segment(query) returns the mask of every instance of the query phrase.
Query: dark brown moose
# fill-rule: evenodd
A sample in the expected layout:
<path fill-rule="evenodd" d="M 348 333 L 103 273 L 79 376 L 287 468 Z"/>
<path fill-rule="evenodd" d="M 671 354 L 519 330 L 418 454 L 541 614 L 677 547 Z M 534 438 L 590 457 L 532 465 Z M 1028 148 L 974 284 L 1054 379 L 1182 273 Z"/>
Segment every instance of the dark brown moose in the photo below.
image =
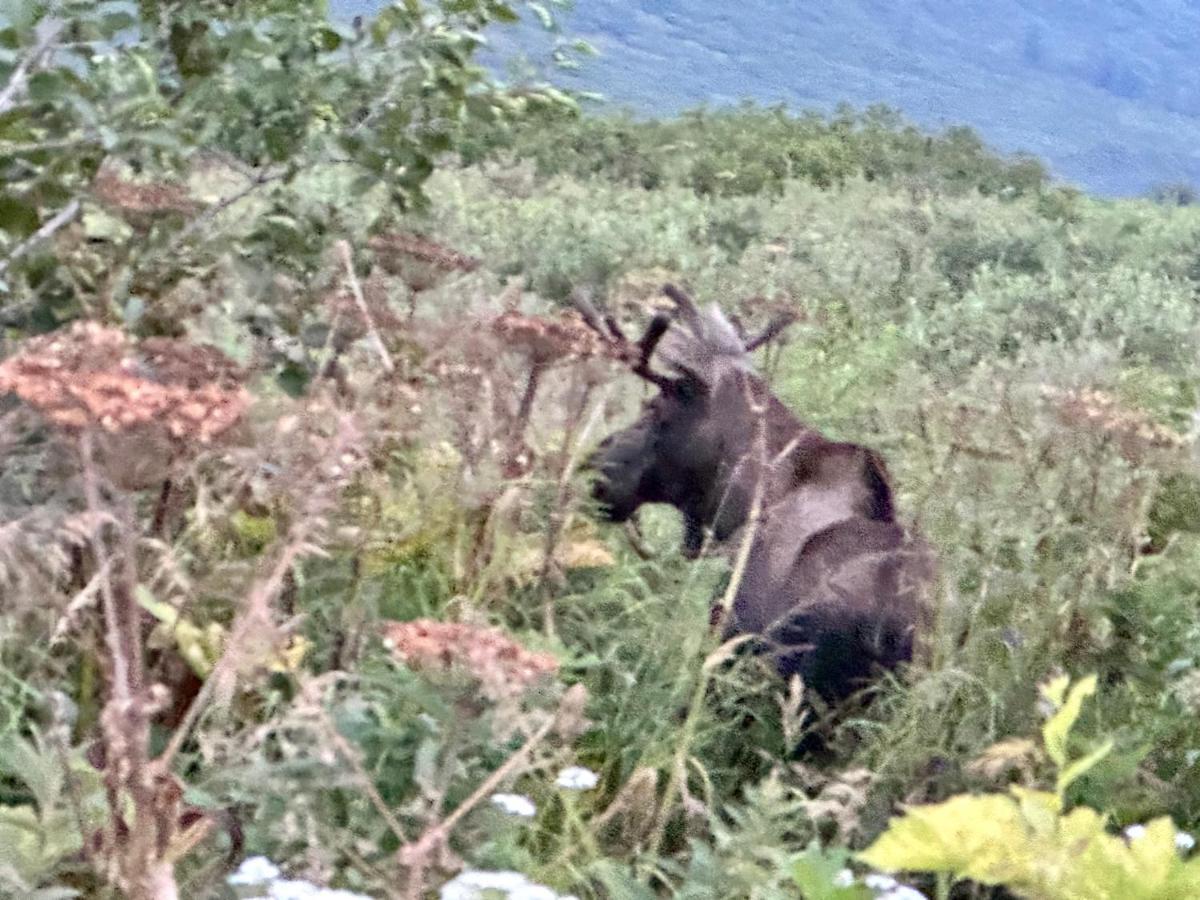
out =
<path fill-rule="evenodd" d="M 911 539 L 896 520 L 889 478 L 880 456 L 865 447 L 829 440 L 794 416 L 773 394 L 751 366 L 750 354 L 790 322 L 778 319 L 762 334 L 747 341 L 715 305 L 702 312 L 682 290 L 668 284 L 663 290 L 674 303 L 675 315 L 656 314 L 638 343 L 628 342 L 611 316 L 602 321 L 585 299 L 576 300 L 587 322 L 620 349 L 634 372 L 659 389 L 633 424 L 605 439 L 588 462 L 596 477 L 594 494 L 609 521 L 627 521 L 643 503 L 665 503 L 680 509 L 685 523 L 684 553 L 695 558 L 707 540 L 737 549 L 750 529 L 751 544 L 724 636 L 756 635 L 758 648 L 771 654 L 781 676 L 801 675 L 806 685 L 831 704 L 847 698 L 879 673 L 911 659 L 924 614 L 924 589 L 934 573 L 932 555 L 925 543 Z"/>

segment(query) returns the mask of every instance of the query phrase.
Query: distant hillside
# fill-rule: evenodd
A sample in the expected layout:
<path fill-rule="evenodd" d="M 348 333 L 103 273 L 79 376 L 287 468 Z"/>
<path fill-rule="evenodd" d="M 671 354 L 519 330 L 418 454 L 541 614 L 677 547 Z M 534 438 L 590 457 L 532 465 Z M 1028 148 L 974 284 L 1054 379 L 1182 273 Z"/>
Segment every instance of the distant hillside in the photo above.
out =
<path fill-rule="evenodd" d="M 1139 194 L 1155 183 L 1186 180 L 1200 183 L 1200 69 L 1193 64 L 1200 39 L 1200 3 L 1190 0 L 1129 0 L 1036 2 L 1032 0 L 913 0 L 899 4 L 882 0 L 843 0 L 835 4 L 763 0 L 581 0 L 563 20 L 566 31 L 590 40 L 603 53 L 570 78 L 571 84 L 604 93 L 612 102 L 648 114 L 667 114 L 704 102 L 723 104 L 749 97 L 765 102 L 784 101 L 796 108 L 831 108 L 843 100 L 859 107 L 884 101 L 925 127 L 970 123 L 998 150 L 1027 150 L 1045 159 L 1056 174 L 1100 194 Z M 498 50 L 537 49 L 541 40 L 533 28 L 493 36 Z M 344 15 L 378 6 L 371 0 L 333 0 L 334 11 Z"/>

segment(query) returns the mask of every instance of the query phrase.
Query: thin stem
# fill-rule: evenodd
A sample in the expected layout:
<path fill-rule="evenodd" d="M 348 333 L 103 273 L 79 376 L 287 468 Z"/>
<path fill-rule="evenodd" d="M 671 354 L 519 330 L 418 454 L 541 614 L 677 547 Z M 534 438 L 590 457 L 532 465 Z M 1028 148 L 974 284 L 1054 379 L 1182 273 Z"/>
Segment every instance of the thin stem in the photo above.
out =
<path fill-rule="evenodd" d="M 321 708 L 320 713 L 321 726 L 328 739 L 353 770 L 369 800 L 399 841 L 404 844 L 408 839 L 404 828 L 389 808 L 379 792 L 352 745 L 338 732 L 335 725 L 325 710 Z"/>
<path fill-rule="evenodd" d="M 306 536 L 302 533 L 293 538 L 284 548 L 270 573 L 252 590 L 245 609 L 235 626 L 224 652 L 193 699 L 179 725 L 175 730 L 168 745 L 156 762 L 161 771 L 167 770 L 189 736 L 219 685 L 223 683 L 235 666 L 237 656 L 259 613 L 269 607 L 270 602 L 281 590 L 287 573 L 306 549 Z"/>
<path fill-rule="evenodd" d="M 337 243 L 337 248 L 345 269 L 354 300 L 363 318 L 375 348 L 380 357 L 385 370 L 389 374 L 394 373 L 395 367 L 391 357 L 379 333 L 373 318 L 367 306 L 360 282 L 354 268 L 349 242 L 340 239 Z"/>
<path fill-rule="evenodd" d="M 12 264 L 31 250 L 37 245 L 51 236 L 72 221 L 80 210 L 80 203 L 79 199 L 74 199 L 48 220 L 32 235 L 12 249 L 4 260 L 0 260 L 0 277 L 4 274 Z"/>
<path fill-rule="evenodd" d="M 6 113 L 17 103 L 27 84 L 29 74 L 40 65 L 66 26 L 66 21 L 62 19 L 46 19 L 38 26 L 41 33 L 34 45 L 13 71 L 4 89 L 0 91 L 0 114 Z"/>
<path fill-rule="evenodd" d="M 126 705 L 132 698 L 128 661 L 121 639 L 121 628 L 117 603 L 110 575 L 111 569 L 109 558 L 98 533 L 94 529 L 89 532 L 89 541 L 99 569 L 97 574 L 106 624 L 105 639 L 112 666 L 111 687 L 114 699 Z M 85 429 L 80 437 L 79 446 L 82 464 L 85 500 L 89 512 L 99 520 L 101 509 L 98 483 L 94 460 L 93 436 L 90 429 Z"/>
<path fill-rule="evenodd" d="M 559 476 L 555 504 L 551 514 L 547 530 L 542 569 L 540 574 L 538 591 L 543 596 L 543 626 L 547 637 L 554 639 L 556 631 L 552 605 L 547 593 L 546 588 L 560 537 L 569 526 L 573 510 L 568 508 L 569 490 L 572 475 L 581 461 L 582 449 L 586 444 L 589 436 L 598 423 L 611 388 L 607 387 L 580 430 L 569 429 L 564 441 L 564 461 Z M 581 409 L 586 409 L 590 396 L 590 388 L 587 388 L 581 403 Z"/>
<path fill-rule="evenodd" d="M 428 828 L 415 843 L 404 846 L 399 852 L 403 861 L 407 861 L 410 874 L 406 896 L 412 900 L 419 898 L 424 887 L 424 870 L 429 857 L 448 840 L 454 828 L 464 817 L 490 795 L 517 770 L 524 765 L 537 747 L 544 741 L 557 725 L 558 716 L 549 718 L 517 751 L 477 787 L 475 791 L 441 822 Z"/>
<path fill-rule="evenodd" d="M 686 768 L 691 746 L 698 728 L 715 665 L 711 654 L 705 659 L 691 697 L 653 831 L 649 848 L 653 856 L 659 852 L 682 780 L 686 775 Z M 760 462 L 747 523 L 729 581 L 720 604 L 720 616 L 716 631 L 727 620 L 744 577 L 751 551 L 759 529 L 768 473 L 765 407 L 747 396 L 747 401 L 756 417 L 755 452 L 759 455 Z"/>

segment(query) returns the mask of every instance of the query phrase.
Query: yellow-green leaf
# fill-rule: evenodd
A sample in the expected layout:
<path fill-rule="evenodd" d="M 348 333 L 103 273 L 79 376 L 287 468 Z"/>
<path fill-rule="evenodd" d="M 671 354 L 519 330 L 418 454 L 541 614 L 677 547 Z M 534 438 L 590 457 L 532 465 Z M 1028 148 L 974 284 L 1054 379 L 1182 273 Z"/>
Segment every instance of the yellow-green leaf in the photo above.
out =
<path fill-rule="evenodd" d="M 1067 738 L 1080 713 L 1084 699 L 1096 692 L 1097 677 L 1093 674 L 1081 680 L 1072 686 L 1057 711 L 1043 726 L 1043 738 L 1048 755 L 1061 768 L 1067 764 Z M 1044 689 L 1047 696 L 1053 702 L 1056 696 L 1061 697 L 1060 679 L 1056 679 L 1050 686 Z"/>
<path fill-rule="evenodd" d="M 1057 781 L 1057 791 L 1060 797 L 1071 784 L 1099 763 L 1110 753 L 1114 746 L 1114 742 L 1110 739 L 1094 751 L 1064 767 L 1060 772 Z"/>

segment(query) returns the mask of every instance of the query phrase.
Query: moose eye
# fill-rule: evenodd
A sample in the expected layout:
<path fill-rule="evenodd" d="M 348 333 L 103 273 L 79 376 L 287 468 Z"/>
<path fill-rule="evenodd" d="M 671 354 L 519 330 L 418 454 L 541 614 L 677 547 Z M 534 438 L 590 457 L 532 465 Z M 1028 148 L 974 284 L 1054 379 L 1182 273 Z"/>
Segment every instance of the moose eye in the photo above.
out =
<path fill-rule="evenodd" d="M 678 399 L 685 402 L 691 401 L 699 397 L 703 392 L 703 386 L 694 379 L 690 378 L 683 378 L 675 381 L 673 392 Z"/>

